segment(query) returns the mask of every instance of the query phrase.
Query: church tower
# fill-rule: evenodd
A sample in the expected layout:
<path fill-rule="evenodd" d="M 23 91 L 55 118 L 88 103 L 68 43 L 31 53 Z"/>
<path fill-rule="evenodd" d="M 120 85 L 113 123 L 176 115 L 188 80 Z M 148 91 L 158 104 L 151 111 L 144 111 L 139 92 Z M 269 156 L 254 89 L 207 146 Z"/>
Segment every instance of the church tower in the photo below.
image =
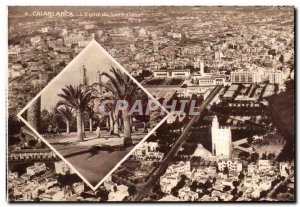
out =
<path fill-rule="evenodd" d="M 87 82 L 86 69 L 84 65 L 80 68 L 80 84 L 83 85 L 87 85 Z"/>
<path fill-rule="evenodd" d="M 224 156 L 228 157 L 231 156 L 232 150 L 232 140 L 231 131 L 230 127 L 220 127 L 217 116 L 215 115 L 213 119 L 211 128 L 212 144 L 212 154 L 216 156 Z"/>
<path fill-rule="evenodd" d="M 203 77 L 204 74 L 204 63 L 203 59 L 200 63 L 200 72 Z"/>
<path fill-rule="evenodd" d="M 98 69 L 96 76 L 96 83 L 100 84 L 99 85 L 99 92 L 102 93 L 103 93 L 103 92 L 102 88 L 103 90 L 102 85 L 102 74 Z"/>

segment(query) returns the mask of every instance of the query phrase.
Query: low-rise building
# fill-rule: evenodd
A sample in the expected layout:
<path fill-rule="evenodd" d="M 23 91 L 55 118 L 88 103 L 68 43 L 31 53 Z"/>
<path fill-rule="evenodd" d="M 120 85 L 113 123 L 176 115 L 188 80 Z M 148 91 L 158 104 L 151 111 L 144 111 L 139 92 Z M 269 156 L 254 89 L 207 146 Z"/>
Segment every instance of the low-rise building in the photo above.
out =
<path fill-rule="evenodd" d="M 226 159 L 222 160 L 219 160 L 218 163 L 218 170 L 223 172 L 226 167 L 227 167 L 229 171 L 237 172 L 241 172 L 242 170 L 242 164 L 239 160 L 235 159 Z"/>
<path fill-rule="evenodd" d="M 154 79 L 155 78 L 181 78 L 185 79 L 189 78 L 191 74 L 189 69 L 184 69 L 180 70 L 174 69 L 176 70 L 158 70 L 153 72 Z"/>
<path fill-rule="evenodd" d="M 198 198 L 198 193 L 195 192 L 190 190 L 190 187 L 185 187 L 181 188 L 178 192 L 178 196 L 181 200 L 186 201 L 196 201 Z"/>
<path fill-rule="evenodd" d="M 54 163 L 55 167 L 55 172 L 56 174 L 60 174 L 65 175 L 68 171 L 70 174 L 74 174 L 74 172 L 65 162 L 61 161 L 57 162 Z"/>
<path fill-rule="evenodd" d="M 271 170 L 272 167 L 270 161 L 268 160 L 258 160 L 258 170 L 261 172 L 266 172 L 270 170 Z"/>
<path fill-rule="evenodd" d="M 108 201 L 122 201 L 125 197 L 129 196 L 128 189 L 128 187 L 124 185 L 119 185 L 116 187 L 116 191 L 113 191 L 109 193 L 108 197 Z"/>
<path fill-rule="evenodd" d="M 28 175 L 32 175 L 31 176 L 41 172 L 46 171 L 46 167 L 45 163 L 36 162 L 33 166 L 27 167 L 26 171 Z"/>
<path fill-rule="evenodd" d="M 74 183 L 72 186 L 74 191 L 77 195 L 80 195 L 83 191 L 84 193 L 84 183 L 80 182 L 76 182 L 78 183 Z"/>

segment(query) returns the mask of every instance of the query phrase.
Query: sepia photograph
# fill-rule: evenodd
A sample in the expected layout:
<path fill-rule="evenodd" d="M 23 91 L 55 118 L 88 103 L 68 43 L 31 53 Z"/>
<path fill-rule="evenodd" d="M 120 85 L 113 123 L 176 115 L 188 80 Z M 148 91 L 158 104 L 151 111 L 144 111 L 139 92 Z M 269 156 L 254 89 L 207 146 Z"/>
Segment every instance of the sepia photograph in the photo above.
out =
<path fill-rule="evenodd" d="M 292 6 L 53 6 L 8 6 L 8 35 L 7 158 L 7 202 L 196 202 L 244 203 L 257 202 L 287 202 L 292 203 L 296 201 L 296 115 L 295 36 L 296 8 Z"/>

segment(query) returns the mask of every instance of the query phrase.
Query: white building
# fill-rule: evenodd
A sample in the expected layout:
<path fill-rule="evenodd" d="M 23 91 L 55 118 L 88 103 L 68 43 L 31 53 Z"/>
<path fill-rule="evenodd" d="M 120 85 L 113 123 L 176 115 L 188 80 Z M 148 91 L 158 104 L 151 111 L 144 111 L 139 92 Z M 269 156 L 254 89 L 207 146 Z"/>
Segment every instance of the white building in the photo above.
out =
<path fill-rule="evenodd" d="M 190 187 L 184 187 L 182 188 L 178 191 L 178 195 L 181 200 L 186 201 L 196 201 L 198 198 L 198 193 L 190 190 Z"/>
<path fill-rule="evenodd" d="M 46 167 L 45 163 L 36 162 L 33 166 L 27 167 L 26 171 L 28 175 L 32 175 L 31 176 L 41 172 L 46 171 Z"/>
<path fill-rule="evenodd" d="M 198 78 L 198 85 L 202 86 L 217 85 L 224 85 L 226 80 L 226 78 L 221 76 L 219 77 L 211 77 L 207 76 L 206 78 L 205 76 L 203 77 Z"/>
<path fill-rule="evenodd" d="M 253 72 L 255 71 L 245 70 L 238 70 L 231 72 L 231 82 L 234 83 L 253 83 L 257 82 L 257 73 Z"/>
<path fill-rule="evenodd" d="M 72 186 L 74 191 L 77 195 L 80 195 L 83 191 L 84 193 L 84 183 L 80 182 L 76 182 L 78 183 L 74 183 Z"/>
<path fill-rule="evenodd" d="M 90 42 L 89 40 L 83 40 L 78 42 L 78 47 L 79 47 L 83 48 L 87 46 Z"/>
<path fill-rule="evenodd" d="M 220 127 L 219 124 L 217 116 L 215 115 L 212 122 L 211 132 L 212 136 L 212 154 L 216 156 L 230 156 L 232 151 L 232 144 L 231 131 L 230 127 Z"/>
<path fill-rule="evenodd" d="M 255 164 L 248 164 L 247 169 L 248 176 L 249 175 L 257 174 L 258 172 L 258 166 Z"/>
<path fill-rule="evenodd" d="M 36 45 L 37 44 L 41 41 L 41 37 L 39 36 L 34 36 L 36 37 L 32 37 L 30 40 L 32 44 L 32 45 Z"/>
<path fill-rule="evenodd" d="M 190 77 L 191 74 L 189 69 L 184 69 L 180 70 L 158 70 L 153 72 L 154 79 L 155 78 L 182 78 L 186 79 Z"/>
<path fill-rule="evenodd" d="M 275 72 L 270 72 L 269 77 L 269 82 L 272 84 L 277 84 L 282 85 L 284 82 L 284 75 L 282 71 L 273 71 Z"/>
<path fill-rule="evenodd" d="M 68 172 L 70 172 L 70 174 L 73 174 L 74 173 L 72 169 L 64 162 L 62 161 L 58 161 L 60 162 L 55 162 L 54 164 L 55 168 L 55 172 L 56 174 L 60 174 L 64 175 Z"/>
<path fill-rule="evenodd" d="M 290 168 L 289 164 L 284 162 L 280 162 L 279 167 L 281 177 L 282 176 L 287 177 L 288 176 L 288 172 L 290 169 Z"/>
<path fill-rule="evenodd" d="M 193 178 L 197 179 L 199 177 L 205 177 L 210 176 L 214 177 L 217 173 L 217 168 L 214 166 L 200 166 L 194 169 L 194 171 Z"/>
<path fill-rule="evenodd" d="M 269 160 L 258 160 L 258 170 L 261 172 L 265 172 L 270 171 L 272 167 Z"/>
<path fill-rule="evenodd" d="M 219 160 L 218 163 L 218 170 L 222 172 L 223 172 L 226 167 L 227 167 L 230 172 L 241 172 L 242 170 L 242 164 L 239 160 L 233 159 L 226 159 L 222 160 Z"/>
<path fill-rule="evenodd" d="M 181 179 L 181 175 L 185 175 L 188 177 L 192 176 L 191 175 L 190 162 L 184 162 L 182 161 L 178 163 L 170 165 L 163 176 L 160 177 L 160 184 L 162 191 L 166 193 L 170 193 L 173 187 L 175 187 L 180 180 Z"/>
<path fill-rule="evenodd" d="M 164 155 L 164 153 L 157 151 L 158 147 L 158 143 L 156 142 L 145 142 L 135 150 L 132 155 L 133 159 L 138 160 L 155 160 L 160 161 L 163 159 Z"/>
<path fill-rule="evenodd" d="M 129 196 L 128 189 L 128 187 L 124 185 L 118 185 L 116 189 L 118 190 L 114 191 L 113 191 L 109 193 L 108 197 L 108 201 L 122 201 L 125 197 Z"/>

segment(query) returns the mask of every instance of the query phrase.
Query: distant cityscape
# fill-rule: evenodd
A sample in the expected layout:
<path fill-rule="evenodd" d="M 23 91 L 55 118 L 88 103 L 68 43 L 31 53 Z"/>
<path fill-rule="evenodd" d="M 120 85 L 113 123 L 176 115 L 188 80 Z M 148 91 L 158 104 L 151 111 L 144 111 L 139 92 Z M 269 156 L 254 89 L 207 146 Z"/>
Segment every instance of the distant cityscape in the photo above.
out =
<path fill-rule="evenodd" d="M 128 13 L 133 12 L 139 15 L 102 15 L 90 17 L 76 15 L 72 16 L 27 15 L 38 9 L 32 7 L 9 7 L 8 96 L 8 158 L 7 192 L 9 201 L 101 201 L 193 201 L 198 202 L 220 201 L 295 201 L 295 152 L 294 41 L 294 7 L 68 7 L 67 11 L 79 12 Z M 196 109 L 200 115 L 190 115 L 181 111 L 178 103 L 175 112 L 170 113 L 166 121 L 109 176 L 99 188 L 94 191 L 65 163 L 50 149 L 27 127 L 16 116 L 39 92 L 89 44 L 94 39 L 106 50 L 151 94 L 160 102 L 169 102 L 186 100 L 189 105 L 192 100 L 196 100 Z M 81 85 L 89 85 L 86 75 L 77 78 Z M 65 7 L 45 7 L 46 11 L 63 11 Z M 145 128 L 146 124 L 135 123 L 136 128 Z M 99 73 L 94 75 L 97 82 L 101 81 Z M 83 65 L 81 69 L 82 74 L 87 73 Z"/>

